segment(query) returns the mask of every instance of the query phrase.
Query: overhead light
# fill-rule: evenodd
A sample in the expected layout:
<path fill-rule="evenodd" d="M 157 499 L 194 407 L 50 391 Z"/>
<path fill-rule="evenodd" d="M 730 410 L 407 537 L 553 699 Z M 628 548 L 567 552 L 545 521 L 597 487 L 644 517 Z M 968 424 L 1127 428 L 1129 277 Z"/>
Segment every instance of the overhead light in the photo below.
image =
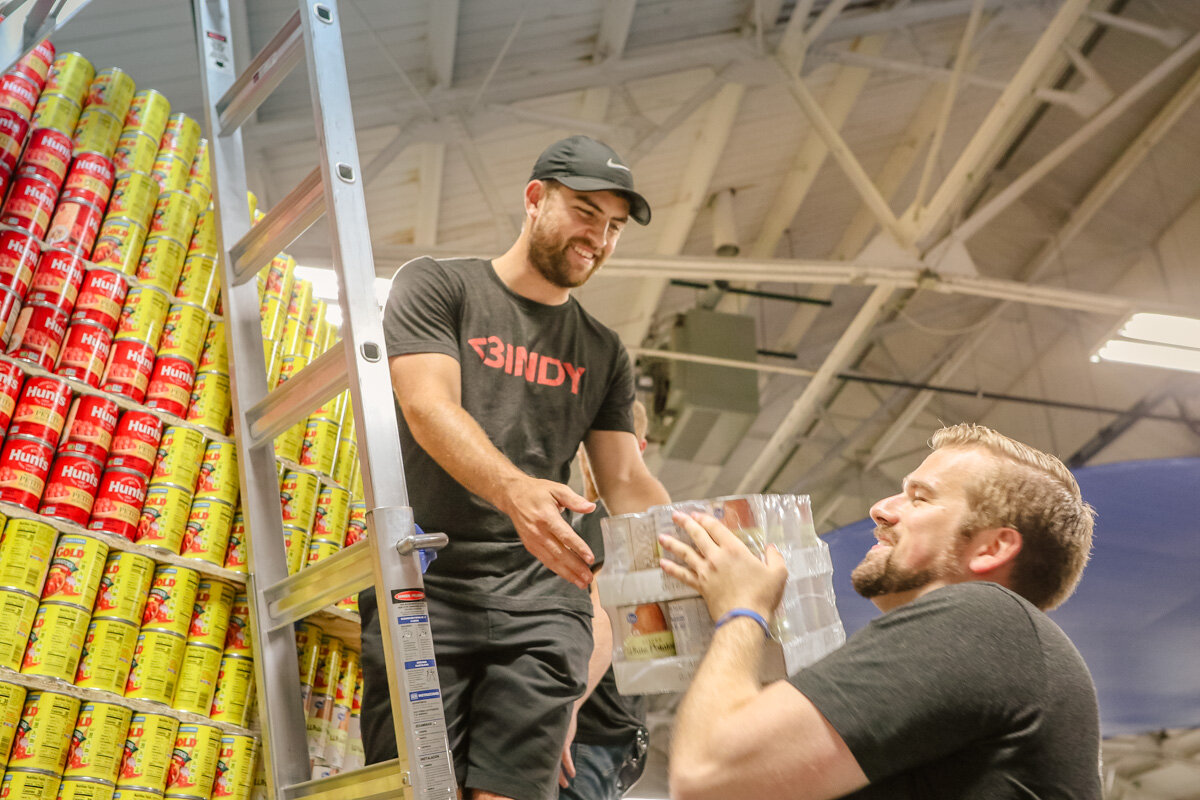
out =
<path fill-rule="evenodd" d="M 1200 319 L 1152 313 L 1134 313 L 1120 325 L 1116 332 L 1090 356 L 1093 363 L 1103 360 L 1196 372 L 1200 372 Z"/>

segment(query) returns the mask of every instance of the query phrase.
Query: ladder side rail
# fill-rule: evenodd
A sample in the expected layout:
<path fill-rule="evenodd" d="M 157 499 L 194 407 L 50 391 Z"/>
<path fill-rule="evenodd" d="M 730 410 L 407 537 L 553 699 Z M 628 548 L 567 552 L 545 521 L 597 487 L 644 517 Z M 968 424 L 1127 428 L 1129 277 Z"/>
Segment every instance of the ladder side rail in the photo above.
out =
<path fill-rule="evenodd" d="M 255 675 L 262 732 L 262 755 L 270 797 L 278 797 L 282 787 L 304 782 L 311 777 L 307 747 L 306 722 L 300 699 L 299 668 L 292 629 L 270 629 L 265 597 L 259 587 L 270 586 L 287 577 L 276 463 L 271 440 L 249 446 L 247 411 L 266 395 L 266 372 L 262 345 L 260 305 L 255 282 L 235 284 L 227 243 L 240 241 L 250 228 L 244 153 L 240 130 L 210 138 L 212 171 L 223 300 L 227 324 L 234 432 L 239 445 L 239 479 L 247 530 L 250 570 L 247 589 L 254 634 Z M 217 131 L 216 101 L 226 93 L 235 80 L 228 0 L 193 0 L 206 122 L 210 132 Z"/>
<path fill-rule="evenodd" d="M 0 72 L 6 71 L 48 37 L 65 24 L 92 0 L 13 0 L 8 3 L 0 4 L 0 12 L 5 18 L 0 24 Z M 24 14 L 15 13 L 28 3 L 30 7 Z M 18 34 L 13 26 L 22 24 L 22 29 Z"/>
<path fill-rule="evenodd" d="M 370 535 L 367 540 L 375 551 L 375 588 L 400 761 L 407 761 L 409 783 L 417 800 L 454 798 L 456 788 L 446 735 L 419 558 L 415 550 L 402 557 L 396 549 L 416 534 L 405 481 L 381 319 L 374 293 L 375 272 L 336 0 L 300 0 L 305 38 L 310 55 L 308 69 L 325 181 L 326 213 L 334 238 L 333 262 L 340 279 L 339 300 L 343 315 L 342 335 L 345 339 Z"/>

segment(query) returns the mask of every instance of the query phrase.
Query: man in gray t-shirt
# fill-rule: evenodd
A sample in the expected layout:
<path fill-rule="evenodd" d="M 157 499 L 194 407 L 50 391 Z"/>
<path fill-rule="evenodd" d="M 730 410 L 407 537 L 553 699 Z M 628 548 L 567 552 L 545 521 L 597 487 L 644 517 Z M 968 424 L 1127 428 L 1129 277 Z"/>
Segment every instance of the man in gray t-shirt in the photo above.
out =
<path fill-rule="evenodd" d="M 552 144 L 539 158 L 524 192 L 525 222 L 510 250 L 490 261 L 417 259 L 398 270 L 385 308 L 384 327 L 409 495 L 418 526 L 447 533 L 451 541 L 425 575 L 440 684 L 457 781 L 474 797 L 531 800 L 552 796 L 573 701 L 600 677 L 587 675 L 592 650 L 591 550 L 563 518 L 564 511 L 590 512 L 595 506 L 565 485 L 577 447 L 583 442 L 593 464 L 598 486 L 613 513 L 631 513 L 669 500 L 641 460 L 629 414 L 634 392 L 629 358 L 615 334 L 584 311 L 570 293 L 604 264 L 629 218 L 646 225 L 651 214 L 621 157 L 605 144 L 578 135 Z M 396 756 L 374 592 L 362 592 L 364 689 L 363 734 L 369 762 Z M 602 614 L 596 628 L 608 626 Z"/>

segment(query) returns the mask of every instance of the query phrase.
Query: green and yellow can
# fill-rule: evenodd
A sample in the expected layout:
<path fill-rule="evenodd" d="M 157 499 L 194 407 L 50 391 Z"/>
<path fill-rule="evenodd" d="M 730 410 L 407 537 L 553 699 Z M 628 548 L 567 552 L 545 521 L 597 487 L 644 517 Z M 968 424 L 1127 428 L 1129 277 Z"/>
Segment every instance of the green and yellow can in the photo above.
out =
<path fill-rule="evenodd" d="M 132 716 L 131 709 L 123 705 L 101 702 L 87 702 L 81 707 L 71 739 L 71 746 L 63 778 L 81 778 L 108 782 L 111 786 L 116 780 L 120 766 L 125 742 Z"/>
<path fill-rule="evenodd" d="M 123 694 L 132 664 L 139 633 L 138 625 L 119 619 L 93 617 L 89 624 L 74 681 L 75 685 L 83 688 L 104 690 L 119 695 Z"/>
<path fill-rule="evenodd" d="M 68 682 L 74 679 L 82 651 L 92 611 L 64 603 L 41 602 L 35 617 L 21 665 L 21 674 L 49 677 Z"/>

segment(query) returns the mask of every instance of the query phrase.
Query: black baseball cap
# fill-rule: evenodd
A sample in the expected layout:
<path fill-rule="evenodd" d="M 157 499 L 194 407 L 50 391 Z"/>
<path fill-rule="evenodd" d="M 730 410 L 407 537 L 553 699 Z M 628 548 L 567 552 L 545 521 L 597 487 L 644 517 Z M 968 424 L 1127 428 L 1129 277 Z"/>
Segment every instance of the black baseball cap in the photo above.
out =
<path fill-rule="evenodd" d="M 630 205 L 630 216 L 641 225 L 649 224 L 652 212 L 645 198 L 635 191 L 631 170 L 614 150 L 602 142 L 583 135 L 575 135 L 552 144 L 538 157 L 529 180 L 555 180 L 574 190 L 587 192 L 605 190 L 615 191 L 625 196 Z"/>

